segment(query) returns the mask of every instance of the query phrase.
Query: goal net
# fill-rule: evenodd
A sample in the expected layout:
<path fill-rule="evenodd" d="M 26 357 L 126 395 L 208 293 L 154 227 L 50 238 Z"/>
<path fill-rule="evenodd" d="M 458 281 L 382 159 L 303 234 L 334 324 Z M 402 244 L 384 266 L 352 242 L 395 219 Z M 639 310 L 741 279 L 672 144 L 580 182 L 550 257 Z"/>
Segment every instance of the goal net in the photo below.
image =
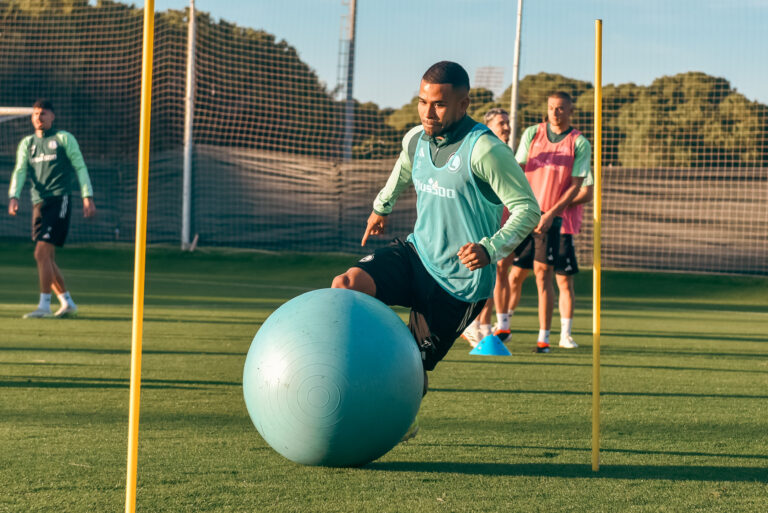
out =
<path fill-rule="evenodd" d="M 200 246 L 225 246 L 276 250 L 361 252 L 360 240 L 373 198 L 389 176 L 405 131 L 419 123 L 414 96 L 404 96 L 391 108 L 344 98 L 346 83 L 326 84 L 293 45 L 262 29 L 243 27 L 199 11 L 196 16 L 191 229 Z M 661 70 L 649 84 L 609 84 L 604 87 L 603 124 L 603 264 L 605 268 L 768 274 L 768 240 L 761 229 L 768 221 L 768 106 L 740 93 L 728 79 L 683 69 L 670 73 Z M 142 31 L 141 9 L 111 1 L 58 0 L 54 2 L 0 2 L 0 105 L 29 107 L 39 97 L 49 98 L 56 107 L 56 127 L 72 132 L 80 143 L 92 177 L 99 214 L 94 220 L 72 222 L 70 242 L 132 241 L 134 232 Z M 149 195 L 148 243 L 180 243 L 181 229 L 185 82 L 188 12 L 170 10 L 156 14 Z M 554 62 L 543 62 L 540 69 L 524 76 L 519 84 L 519 129 L 543 121 L 548 93 L 563 89 L 575 99 L 574 125 L 593 143 L 593 83 L 566 76 Z M 0 187 L 7 188 L 18 141 L 33 130 L 27 116 L 0 118 Z M 503 91 L 473 88 L 469 114 L 479 121 L 492 106 L 509 109 L 510 87 Z M 404 236 L 413 228 L 416 204 L 412 190 L 401 198 L 391 218 L 391 235 Z M 383 85 L 395 80 L 402 55 L 392 55 L 386 40 L 379 41 L 374 72 Z M 586 206 L 584 227 L 576 242 L 582 268 L 591 264 L 591 207 Z M 0 238 L 27 238 L 28 222 L 23 215 L 0 224 Z M 482 49 L 491 56 L 503 50 L 494 33 L 508 31 L 510 18 L 496 22 L 502 30 L 490 31 Z M 275 8 L 276 15 L 301 21 L 307 29 L 320 26 L 285 6 Z M 471 77 L 480 77 L 496 59 L 465 63 Z M 326 49 L 343 62 L 351 48 L 345 41 Z M 446 58 L 459 53 L 462 41 L 447 41 Z M 361 20 L 356 32 L 362 39 L 371 28 Z M 523 30 L 523 49 L 534 38 Z M 737 52 L 747 64 L 749 48 Z M 21 208 L 30 212 L 26 190 Z M 481 84 L 496 90 L 498 80 Z M 338 37 L 338 24 L 326 28 Z M 460 14 L 453 30 L 462 30 Z"/>

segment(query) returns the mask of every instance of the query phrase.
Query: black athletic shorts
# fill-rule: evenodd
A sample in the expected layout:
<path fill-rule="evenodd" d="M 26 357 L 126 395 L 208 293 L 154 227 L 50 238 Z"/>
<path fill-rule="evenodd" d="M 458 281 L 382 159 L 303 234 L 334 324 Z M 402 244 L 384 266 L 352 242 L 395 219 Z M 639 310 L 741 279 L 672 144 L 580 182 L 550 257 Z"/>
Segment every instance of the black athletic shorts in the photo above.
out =
<path fill-rule="evenodd" d="M 428 272 L 412 244 L 396 238 L 392 243 L 361 259 L 356 265 L 368 273 L 373 279 L 376 285 L 376 298 L 388 305 L 396 305 L 412 308 L 408 325 L 418 344 L 421 352 L 425 370 L 432 370 L 447 353 L 455 341 L 480 312 L 486 300 L 475 303 L 464 302 L 447 293 Z"/>
<path fill-rule="evenodd" d="M 560 234 L 559 249 L 555 262 L 555 273 L 561 275 L 576 275 L 579 271 L 573 240 L 573 235 L 569 234 Z"/>
<path fill-rule="evenodd" d="M 63 246 L 67 236 L 70 222 L 71 210 L 71 198 L 67 195 L 45 198 L 42 202 L 35 204 L 33 209 L 32 230 L 32 240 L 47 242 L 59 247 Z"/>
<path fill-rule="evenodd" d="M 513 265 L 525 269 L 532 269 L 534 261 L 553 266 L 555 265 L 555 260 L 559 250 L 560 233 L 562 222 L 562 218 L 556 216 L 549 230 L 546 234 L 542 234 L 530 233 L 514 251 L 516 256 L 513 261 Z"/>

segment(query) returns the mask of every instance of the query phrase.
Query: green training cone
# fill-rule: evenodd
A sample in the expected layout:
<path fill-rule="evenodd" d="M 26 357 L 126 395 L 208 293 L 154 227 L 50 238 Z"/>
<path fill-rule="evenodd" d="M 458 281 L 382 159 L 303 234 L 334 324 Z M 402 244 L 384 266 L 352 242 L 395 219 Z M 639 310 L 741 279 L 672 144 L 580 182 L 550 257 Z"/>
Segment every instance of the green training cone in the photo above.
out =
<path fill-rule="evenodd" d="M 510 352 L 498 337 L 494 335 L 488 335 L 481 340 L 476 347 L 471 350 L 469 354 L 474 355 L 483 355 L 506 356 L 512 355 Z"/>

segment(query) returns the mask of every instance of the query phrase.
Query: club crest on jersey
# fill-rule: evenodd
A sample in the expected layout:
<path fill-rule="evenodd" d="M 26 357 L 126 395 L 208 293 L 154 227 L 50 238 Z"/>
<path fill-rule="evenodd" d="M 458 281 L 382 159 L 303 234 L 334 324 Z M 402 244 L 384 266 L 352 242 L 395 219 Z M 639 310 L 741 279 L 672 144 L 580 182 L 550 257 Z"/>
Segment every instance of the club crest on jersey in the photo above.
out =
<path fill-rule="evenodd" d="M 56 140 L 50 140 L 48 143 L 48 148 L 54 150 L 58 147 Z"/>
<path fill-rule="evenodd" d="M 454 153 L 449 159 L 448 171 L 456 173 L 461 165 L 461 160 L 460 156 Z"/>

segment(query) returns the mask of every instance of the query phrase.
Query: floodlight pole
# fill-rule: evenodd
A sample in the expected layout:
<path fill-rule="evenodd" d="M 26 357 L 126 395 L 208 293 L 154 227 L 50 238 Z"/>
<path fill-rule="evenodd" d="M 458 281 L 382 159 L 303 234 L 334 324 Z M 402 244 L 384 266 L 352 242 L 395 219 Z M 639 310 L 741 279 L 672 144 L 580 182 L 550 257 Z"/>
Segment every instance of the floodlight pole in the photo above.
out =
<path fill-rule="evenodd" d="M 193 136 L 194 103 L 195 91 L 195 50 L 196 28 L 195 5 L 194 0 L 190 0 L 189 10 L 187 50 L 187 58 L 185 104 L 184 145 L 183 156 L 182 220 L 181 235 L 181 250 L 190 250 L 191 230 L 192 178 L 193 147 L 194 143 Z"/>
<path fill-rule="evenodd" d="M 521 35 L 523 0 L 518 0 L 517 18 L 516 25 L 516 35 L 514 51 L 513 68 L 512 95 L 510 106 L 510 122 L 511 128 L 510 133 L 509 146 L 515 151 L 516 137 L 518 126 L 517 116 L 518 96 L 519 72 L 519 68 L 521 41 Z"/>
<path fill-rule="evenodd" d="M 148 184 L 151 114 L 151 96 L 154 32 L 154 0 L 146 0 L 144 8 L 144 16 L 140 118 L 140 131 L 138 168 L 135 248 L 135 262 L 133 304 L 129 410 L 129 425 L 125 512 L 135 513 L 137 474 L 140 396 L 144 295 Z"/>
<path fill-rule="evenodd" d="M 352 157 L 352 151 L 354 131 L 354 101 L 353 94 L 354 72 L 356 33 L 356 0 L 350 0 L 349 5 L 349 27 L 347 57 L 345 107 L 344 160 L 350 160 Z"/>

